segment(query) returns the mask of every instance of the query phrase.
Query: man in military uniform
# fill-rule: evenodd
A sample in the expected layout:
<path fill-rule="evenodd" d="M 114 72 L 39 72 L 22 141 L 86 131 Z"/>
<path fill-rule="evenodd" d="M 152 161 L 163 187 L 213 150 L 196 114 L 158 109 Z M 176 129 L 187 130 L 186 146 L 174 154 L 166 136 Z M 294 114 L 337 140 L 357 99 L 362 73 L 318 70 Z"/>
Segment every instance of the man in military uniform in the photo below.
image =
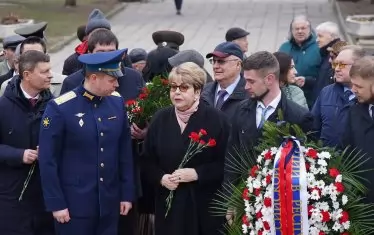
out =
<path fill-rule="evenodd" d="M 164 30 L 160 30 L 162 31 L 157 31 L 152 34 L 152 38 L 154 42 L 158 47 L 158 48 L 163 47 L 168 47 L 173 49 L 179 51 L 179 47 L 184 43 L 184 35 L 178 32 L 174 31 Z"/>
<path fill-rule="evenodd" d="M 45 33 L 44 33 L 47 27 L 48 23 L 46 22 L 41 22 L 37 23 L 29 25 L 19 28 L 14 31 L 15 33 L 26 38 L 33 36 L 39 37 L 40 38 L 45 39 Z"/>
<path fill-rule="evenodd" d="M 47 210 L 53 212 L 57 234 L 62 235 L 113 235 L 117 234 L 119 214 L 126 215 L 131 209 L 134 198 L 133 159 L 131 145 L 131 139 L 126 112 L 123 99 L 115 90 L 118 86 L 118 78 L 123 76 L 120 67 L 121 58 L 127 49 L 108 52 L 101 52 L 79 56 L 79 61 L 85 64 L 85 79 L 82 85 L 49 102 L 42 120 L 39 147 L 39 158 L 43 192 Z"/>
<path fill-rule="evenodd" d="M 13 36 L 6 37 L 4 38 L 3 43 L 3 48 L 5 53 L 4 58 L 5 56 L 5 61 L 0 62 L 0 76 L 9 73 L 11 70 L 11 75 L 14 71 L 14 68 L 13 63 L 15 50 L 18 44 L 20 44 L 25 38 L 21 36 L 17 35 L 11 35 Z"/>

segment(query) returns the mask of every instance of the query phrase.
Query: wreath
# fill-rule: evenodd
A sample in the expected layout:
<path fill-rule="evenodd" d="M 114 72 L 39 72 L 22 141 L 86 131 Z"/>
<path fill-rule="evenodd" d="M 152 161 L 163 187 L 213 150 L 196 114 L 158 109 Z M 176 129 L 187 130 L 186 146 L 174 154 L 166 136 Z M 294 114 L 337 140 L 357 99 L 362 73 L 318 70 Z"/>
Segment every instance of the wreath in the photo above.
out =
<path fill-rule="evenodd" d="M 361 235 L 374 233 L 374 205 L 364 203 L 361 195 L 365 194 L 367 190 L 363 183 L 363 179 L 360 174 L 369 170 L 363 169 L 367 159 L 363 154 L 354 150 L 349 152 L 348 148 L 344 151 L 339 151 L 333 148 L 323 147 L 321 141 L 317 143 L 308 139 L 309 133 L 305 135 L 298 126 L 281 121 L 277 123 L 266 122 L 263 128 L 263 137 L 257 147 L 249 152 L 244 145 L 230 153 L 236 155 L 233 161 L 229 162 L 230 171 L 241 174 L 242 178 L 238 185 L 228 184 L 224 186 L 224 191 L 217 193 L 220 199 L 213 202 L 212 211 L 220 216 L 225 215 L 228 209 L 235 211 L 235 216 L 233 222 L 225 226 L 225 234 L 232 235 L 248 234 L 253 235 L 278 234 L 309 234 L 313 235 L 336 234 L 342 235 L 355 234 Z"/>

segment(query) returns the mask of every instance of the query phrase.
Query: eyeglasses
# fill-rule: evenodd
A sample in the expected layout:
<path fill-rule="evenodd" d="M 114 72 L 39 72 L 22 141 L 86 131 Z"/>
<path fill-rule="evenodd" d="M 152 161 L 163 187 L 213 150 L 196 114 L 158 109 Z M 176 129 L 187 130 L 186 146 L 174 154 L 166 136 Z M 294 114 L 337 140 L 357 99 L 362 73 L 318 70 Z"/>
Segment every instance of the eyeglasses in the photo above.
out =
<path fill-rule="evenodd" d="M 218 63 L 219 65 L 223 65 L 228 62 L 231 61 L 239 61 L 236 59 L 227 60 L 215 59 L 211 59 L 208 61 L 212 64 Z"/>
<path fill-rule="evenodd" d="M 172 85 L 168 85 L 170 86 L 170 90 L 173 92 L 177 91 L 178 88 L 180 92 L 186 92 L 190 87 L 189 85 L 185 84 L 178 85 L 174 84 L 170 84 Z"/>
<path fill-rule="evenodd" d="M 349 63 L 336 62 L 332 62 L 332 67 L 333 69 L 337 68 L 344 69 L 346 66 L 353 65 Z"/>

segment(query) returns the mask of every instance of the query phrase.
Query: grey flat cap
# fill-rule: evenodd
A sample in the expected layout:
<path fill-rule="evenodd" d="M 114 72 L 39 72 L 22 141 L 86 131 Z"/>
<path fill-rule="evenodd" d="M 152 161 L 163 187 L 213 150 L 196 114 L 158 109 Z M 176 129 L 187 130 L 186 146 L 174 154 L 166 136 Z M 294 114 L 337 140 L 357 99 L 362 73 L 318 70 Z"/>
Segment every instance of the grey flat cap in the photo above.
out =
<path fill-rule="evenodd" d="M 191 49 L 193 50 L 185 50 L 180 52 L 173 56 L 169 58 L 168 59 L 169 64 L 173 67 L 175 67 L 183 63 L 188 62 L 192 62 L 196 64 L 202 68 L 204 67 L 204 58 L 200 53 L 195 50 Z"/>
<path fill-rule="evenodd" d="M 147 60 L 147 53 L 144 49 L 140 48 L 136 48 L 130 51 L 129 56 L 131 60 L 132 63 L 136 63 L 143 60 Z"/>
<path fill-rule="evenodd" d="M 15 49 L 19 43 L 20 44 L 26 38 L 19 35 L 13 35 L 11 36 L 5 37 L 3 40 L 3 48 L 5 49 L 9 48 L 13 48 Z"/>
<path fill-rule="evenodd" d="M 19 28 L 14 31 L 15 33 L 22 36 L 26 38 L 31 36 L 35 36 L 40 38 L 44 38 L 44 32 L 47 27 L 48 23 L 46 22 L 41 22 L 39 23 L 33 24 L 25 26 L 26 27 Z"/>

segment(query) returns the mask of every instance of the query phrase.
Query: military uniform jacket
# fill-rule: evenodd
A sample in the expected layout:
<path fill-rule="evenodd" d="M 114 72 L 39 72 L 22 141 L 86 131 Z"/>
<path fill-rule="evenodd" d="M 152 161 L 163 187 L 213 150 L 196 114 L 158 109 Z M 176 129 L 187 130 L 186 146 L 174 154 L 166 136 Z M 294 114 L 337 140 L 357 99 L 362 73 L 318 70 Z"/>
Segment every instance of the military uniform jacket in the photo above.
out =
<path fill-rule="evenodd" d="M 130 133 L 123 98 L 116 92 L 107 97 L 98 97 L 91 94 L 81 86 L 49 102 L 42 120 L 39 147 L 39 158 L 43 193 L 47 211 L 56 211 L 68 208 L 70 216 L 83 217 L 108 215 L 112 213 L 119 213 L 120 201 L 132 201 L 134 197 L 133 164 Z"/>

